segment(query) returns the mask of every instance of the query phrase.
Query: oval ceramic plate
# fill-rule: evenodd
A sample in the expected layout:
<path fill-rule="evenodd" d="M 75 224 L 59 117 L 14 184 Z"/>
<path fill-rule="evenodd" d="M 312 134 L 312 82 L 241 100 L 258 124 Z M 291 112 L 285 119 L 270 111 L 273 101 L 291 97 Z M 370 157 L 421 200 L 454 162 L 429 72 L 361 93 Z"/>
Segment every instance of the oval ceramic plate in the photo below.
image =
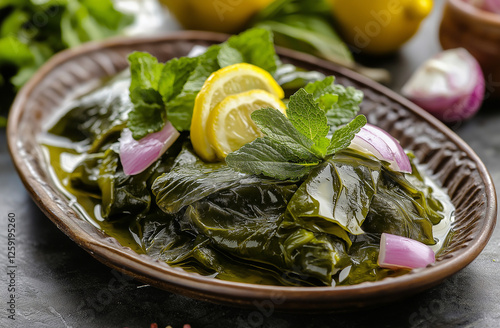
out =
<path fill-rule="evenodd" d="M 80 215 L 59 190 L 51 179 L 38 140 L 44 125 L 58 109 L 61 103 L 96 84 L 100 78 L 113 75 L 127 67 L 127 55 L 133 51 L 148 51 L 163 61 L 187 54 L 196 44 L 205 46 L 225 40 L 225 35 L 200 32 L 182 32 L 165 37 L 110 40 L 102 43 L 94 43 L 59 54 L 49 61 L 19 93 L 11 110 L 8 126 L 9 148 L 16 167 L 26 187 L 37 204 L 54 223 L 75 242 L 105 264 L 154 286 L 196 298 L 233 305 L 250 306 L 256 301 L 272 300 L 277 308 L 298 311 L 314 311 L 353 308 L 393 301 L 427 289 L 468 265 L 484 248 L 493 230 L 496 219 L 496 196 L 491 177 L 477 155 L 457 136 L 441 123 L 413 104 L 385 88 L 348 70 L 313 57 L 286 50 L 279 51 L 282 61 L 310 70 L 315 70 L 337 77 L 338 83 L 358 87 L 366 95 L 361 109 L 370 122 L 379 125 L 401 141 L 403 147 L 413 151 L 421 163 L 425 163 L 447 190 L 456 208 L 455 233 L 450 243 L 440 254 L 435 264 L 424 269 L 415 270 L 406 275 L 353 286 L 332 287 L 288 287 L 256 285 L 219 280 L 176 269 L 145 255 L 139 255 L 97 229 Z"/>

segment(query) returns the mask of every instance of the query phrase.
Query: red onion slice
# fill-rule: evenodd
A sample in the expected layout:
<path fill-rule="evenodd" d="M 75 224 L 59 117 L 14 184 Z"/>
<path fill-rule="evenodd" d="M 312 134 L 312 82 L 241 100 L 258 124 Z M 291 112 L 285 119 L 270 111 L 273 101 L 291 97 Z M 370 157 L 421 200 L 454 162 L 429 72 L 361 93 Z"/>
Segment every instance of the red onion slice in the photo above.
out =
<path fill-rule="evenodd" d="M 493 13 L 500 14 L 500 0 L 484 0 L 483 2 L 482 9 L 489 11 Z"/>
<path fill-rule="evenodd" d="M 410 161 L 399 142 L 388 133 L 380 128 L 370 124 L 366 124 L 355 137 L 350 144 L 349 148 L 372 154 L 379 159 L 390 163 L 389 167 L 395 171 L 406 173 L 411 173 L 412 171 Z"/>
<path fill-rule="evenodd" d="M 125 175 L 135 175 L 141 173 L 160 157 L 176 140 L 181 134 L 173 127 L 171 123 L 167 121 L 167 122 L 161 131 L 147 135 L 147 136 L 139 140 L 134 139 L 130 130 L 126 128 L 122 131 L 120 139 L 120 158 L 124 171 Z"/>
<path fill-rule="evenodd" d="M 484 76 L 480 66 L 476 59 L 466 50 L 461 48 L 444 51 L 438 54 L 424 63 L 414 74 L 406 84 L 402 87 L 402 94 L 439 119 L 444 122 L 458 122 L 472 117 L 479 109 L 484 98 L 485 85 Z"/>
<path fill-rule="evenodd" d="M 462 0 L 465 2 L 469 3 L 474 6 L 480 9 L 491 12 L 492 13 L 500 14 L 500 0 Z"/>
<path fill-rule="evenodd" d="M 407 269 L 422 268 L 435 262 L 435 255 L 432 249 L 428 246 L 418 241 L 412 239 L 386 233 L 383 233 L 381 237 L 380 246 L 380 250 L 378 259 L 378 263 L 380 267 L 392 269 L 398 269 L 405 268 Z"/>

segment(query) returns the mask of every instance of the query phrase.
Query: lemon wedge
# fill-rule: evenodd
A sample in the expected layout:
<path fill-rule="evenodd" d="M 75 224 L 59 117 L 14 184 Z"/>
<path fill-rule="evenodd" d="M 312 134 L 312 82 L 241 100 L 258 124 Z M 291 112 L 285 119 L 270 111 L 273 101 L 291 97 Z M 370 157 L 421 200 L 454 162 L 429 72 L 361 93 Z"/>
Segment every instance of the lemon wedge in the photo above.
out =
<path fill-rule="evenodd" d="M 268 92 L 263 90 L 252 90 L 227 97 L 214 108 L 210 113 L 207 123 L 207 133 L 208 141 L 215 151 L 218 159 L 224 159 L 229 153 L 234 151 L 257 138 L 262 136 L 260 129 L 256 126 L 251 117 L 252 112 L 258 109 L 265 108 L 273 108 L 285 114 L 286 112 L 286 106 L 280 99 Z"/>
<path fill-rule="evenodd" d="M 218 159 L 215 151 L 208 140 L 206 129 L 208 119 L 212 110 L 222 101 L 228 96 L 233 95 L 252 90 L 263 90 L 268 92 L 279 99 L 284 98 L 284 91 L 268 72 L 256 66 L 244 63 L 240 63 L 225 67 L 211 74 L 196 97 L 191 125 L 190 135 L 192 144 L 195 151 L 203 160 L 212 162 Z"/>

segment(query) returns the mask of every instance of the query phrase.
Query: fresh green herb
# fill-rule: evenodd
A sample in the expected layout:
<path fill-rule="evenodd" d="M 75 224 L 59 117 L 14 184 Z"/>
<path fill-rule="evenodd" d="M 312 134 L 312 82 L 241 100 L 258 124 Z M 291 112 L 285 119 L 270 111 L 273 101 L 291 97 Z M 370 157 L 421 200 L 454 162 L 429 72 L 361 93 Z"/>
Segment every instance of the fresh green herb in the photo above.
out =
<path fill-rule="evenodd" d="M 269 138 L 259 138 L 250 143 L 245 145 L 235 152 L 229 154 L 226 158 L 226 163 L 232 168 L 245 173 L 257 175 L 263 175 L 275 178 L 279 180 L 297 180 L 308 174 L 312 168 L 320 163 L 319 158 L 315 161 L 293 161 L 297 158 L 291 149 Z M 314 156 L 310 152 L 309 156 Z M 303 151 L 306 152 L 305 148 Z"/>
<path fill-rule="evenodd" d="M 131 99 L 135 99 L 134 108 L 129 114 L 128 125 L 134 127 L 131 130 L 134 138 L 140 139 L 151 133 L 159 131 L 163 128 L 166 115 L 161 95 L 155 90 L 151 88 L 145 89 L 135 88 L 131 94 Z"/>
<path fill-rule="evenodd" d="M 298 132 L 314 142 L 314 144 L 310 149 L 319 157 L 324 157 L 329 141 L 326 137 L 330 129 L 327 123 L 327 119 L 324 110 L 319 109 L 312 95 L 303 89 L 301 89 L 291 97 L 287 111 L 288 118 Z"/>
<path fill-rule="evenodd" d="M 158 90 L 158 86 L 163 69 L 165 65 L 158 62 L 157 58 L 147 53 L 133 52 L 128 58 L 130 65 L 135 69 L 131 69 L 131 81 L 130 90 L 132 91 L 137 88 L 146 89 L 151 89 Z"/>
<path fill-rule="evenodd" d="M 354 138 L 355 134 L 359 132 L 362 127 L 367 123 L 366 117 L 362 115 L 359 115 L 347 124 L 335 130 L 331 138 L 331 141 L 327 149 L 327 154 L 333 154 L 339 151 L 348 147 Z"/>
<path fill-rule="evenodd" d="M 265 29 L 251 29 L 239 35 L 229 38 L 227 42 L 223 44 L 219 58 L 220 67 L 223 67 L 243 62 L 251 63 L 264 69 L 273 75 L 276 72 L 278 60 L 275 50 L 273 40 L 273 34 Z"/>
<path fill-rule="evenodd" d="M 344 86 L 334 83 L 335 78 L 331 76 L 323 80 L 310 83 L 305 87 L 305 90 L 313 95 L 322 109 L 326 111 L 328 122 L 328 124 L 334 127 L 350 122 L 353 116 L 357 114 L 359 110 L 359 106 L 363 99 L 363 93 L 360 91 L 352 87 L 345 88 Z"/>
<path fill-rule="evenodd" d="M 268 139 L 277 144 L 283 145 L 290 150 L 290 155 L 299 160 L 310 161 L 314 161 L 319 158 L 310 150 L 314 145 L 314 141 L 301 134 L 289 119 L 280 112 L 271 108 L 256 110 L 252 115 L 252 118 L 256 124 L 267 137 Z"/>
<path fill-rule="evenodd" d="M 178 131 L 185 131 L 190 129 L 193 108 L 196 96 L 209 76 L 220 68 L 237 63 L 246 62 L 260 67 L 274 74 L 279 62 L 274 49 L 272 33 L 263 29 L 251 29 L 229 39 L 220 45 L 214 45 L 208 48 L 205 53 L 195 58 L 184 57 L 171 60 L 165 64 L 159 62 L 149 54 L 140 52 L 133 53 L 129 57 L 131 76 L 131 85 L 130 90 L 135 108 L 132 114 L 135 119 L 128 122 L 128 127 L 132 132 L 134 139 L 140 139 L 149 133 L 159 131 L 165 125 L 165 120 L 153 122 L 152 117 L 158 118 L 159 106 L 166 112 L 166 117 Z M 163 100 L 159 103 L 154 103 L 146 107 L 143 100 L 133 97 L 141 93 L 134 92 L 138 88 L 143 89 L 151 89 L 159 94 Z M 144 111 L 156 113 L 154 114 L 139 114 L 138 111 Z"/>
<path fill-rule="evenodd" d="M 355 135 L 366 123 L 366 118 L 361 114 L 347 124 L 336 129 L 330 138 L 326 137 L 332 128 L 328 123 L 327 114 L 321 106 L 327 98 L 329 103 L 335 96 L 322 91 L 327 88 L 319 88 L 318 85 L 329 85 L 325 83 L 319 83 L 315 85 L 318 92 L 314 94 L 308 93 L 305 89 L 301 89 L 291 96 L 287 111 L 287 117 L 277 110 L 270 108 L 257 110 L 252 113 L 252 118 L 265 136 L 245 145 L 238 150 L 230 154 L 226 158 L 227 165 L 238 171 L 250 174 L 264 175 L 281 180 L 302 178 L 326 158 L 339 151 L 348 147 Z M 328 78 L 323 81 L 332 82 L 332 78 Z M 351 117 L 355 115 L 347 108 L 347 112 L 351 113 Z M 334 109 L 333 103 L 329 105 Z M 314 88 L 308 86 L 309 90 Z"/>
<path fill-rule="evenodd" d="M 0 92 L 4 98 L 0 106 L 0 110 L 6 112 L 17 90 L 34 74 L 37 69 L 55 53 L 64 49 L 75 46 L 88 41 L 101 39 L 117 34 L 132 21 L 132 17 L 125 15 L 114 9 L 112 0 L 2 0 L 0 4 L 0 74 L 2 78 L 0 82 Z"/>

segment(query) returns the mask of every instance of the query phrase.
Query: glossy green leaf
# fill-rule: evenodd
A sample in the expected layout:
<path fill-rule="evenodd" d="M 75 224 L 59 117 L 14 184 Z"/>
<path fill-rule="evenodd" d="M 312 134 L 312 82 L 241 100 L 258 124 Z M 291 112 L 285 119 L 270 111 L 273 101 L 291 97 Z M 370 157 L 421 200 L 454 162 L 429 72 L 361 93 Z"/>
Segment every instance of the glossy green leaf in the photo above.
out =
<path fill-rule="evenodd" d="M 205 163 L 196 156 L 190 147 L 185 147 L 176 160 L 173 169 L 156 179 L 152 187 L 152 190 L 156 198 L 156 203 L 160 209 L 169 214 L 175 214 L 185 207 L 210 195 L 218 191 L 230 188 L 237 185 L 240 180 L 247 178 L 246 175 L 235 171 L 221 163 Z"/>
<path fill-rule="evenodd" d="M 309 218 L 321 219 L 340 226 L 348 232 L 357 235 L 363 233 L 362 225 L 369 211 L 372 199 L 377 191 L 377 185 L 380 174 L 381 164 L 377 161 L 363 157 L 354 153 L 346 152 L 341 152 L 314 169 L 295 194 L 288 206 L 289 213 L 295 218 L 305 220 Z"/>
<path fill-rule="evenodd" d="M 70 104 L 71 108 L 48 132 L 57 135 L 64 136 L 75 142 L 80 142 L 80 146 L 83 145 L 88 148 L 88 152 L 100 152 L 104 146 L 116 141 L 122 130 L 126 125 L 128 114 L 133 107 L 128 94 L 128 80 L 116 79 L 103 87 L 85 96 Z"/>

